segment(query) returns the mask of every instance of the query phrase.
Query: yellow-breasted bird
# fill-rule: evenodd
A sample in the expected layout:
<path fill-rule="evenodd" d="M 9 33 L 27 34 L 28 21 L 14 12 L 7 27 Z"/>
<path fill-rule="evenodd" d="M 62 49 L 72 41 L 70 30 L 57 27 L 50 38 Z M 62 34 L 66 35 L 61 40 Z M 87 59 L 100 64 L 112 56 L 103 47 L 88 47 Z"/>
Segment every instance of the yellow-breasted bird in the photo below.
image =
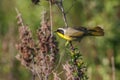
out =
<path fill-rule="evenodd" d="M 80 41 L 83 37 L 88 36 L 103 36 L 104 34 L 104 30 L 100 27 L 99 26 L 92 28 L 78 27 L 74 27 L 62 28 L 58 28 L 56 31 L 57 34 L 62 38 L 68 41 Z"/>

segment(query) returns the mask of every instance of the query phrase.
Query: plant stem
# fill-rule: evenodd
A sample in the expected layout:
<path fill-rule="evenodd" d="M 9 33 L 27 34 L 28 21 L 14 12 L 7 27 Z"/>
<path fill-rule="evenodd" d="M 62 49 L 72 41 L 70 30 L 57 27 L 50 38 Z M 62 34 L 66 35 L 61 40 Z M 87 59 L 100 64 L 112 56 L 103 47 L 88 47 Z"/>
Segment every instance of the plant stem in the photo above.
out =
<path fill-rule="evenodd" d="M 57 3 L 56 4 L 61 11 L 62 13 L 63 18 L 65 25 L 65 27 L 68 27 L 67 18 L 66 19 L 66 14 L 64 10 L 63 3 L 62 4 L 63 0 L 59 0 L 61 1 Z"/>

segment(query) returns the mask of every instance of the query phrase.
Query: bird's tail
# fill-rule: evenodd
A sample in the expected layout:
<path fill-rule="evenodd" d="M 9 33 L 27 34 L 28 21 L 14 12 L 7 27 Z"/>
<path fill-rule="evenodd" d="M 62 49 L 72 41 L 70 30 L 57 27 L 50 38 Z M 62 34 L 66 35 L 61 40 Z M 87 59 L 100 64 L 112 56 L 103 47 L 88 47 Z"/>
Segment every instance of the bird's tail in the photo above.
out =
<path fill-rule="evenodd" d="M 97 27 L 90 29 L 88 29 L 88 35 L 95 36 L 103 36 L 104 35 L 104 31 L 101 27 L 97 26 Z"/>

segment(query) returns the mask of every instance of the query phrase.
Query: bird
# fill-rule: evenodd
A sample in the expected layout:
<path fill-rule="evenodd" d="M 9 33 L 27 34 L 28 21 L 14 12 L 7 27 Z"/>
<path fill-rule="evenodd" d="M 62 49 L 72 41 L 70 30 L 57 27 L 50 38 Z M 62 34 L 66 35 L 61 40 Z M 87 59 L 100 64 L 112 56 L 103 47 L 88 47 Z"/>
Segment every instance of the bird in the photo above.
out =
<path fill-rule="evenodd" d="M 57 34 L 58 35 L 62 38 L 68 41 L 82 41 L 80 40 L 87 36 L 104 36 L 104 30 L 99 26 L 97 26 L 93 28 L 88 28 L 80 26 L 76 27 L 64 27 L 66 28 L 62 27 L 64 28 L 59 28 L 55 31 Z"/>

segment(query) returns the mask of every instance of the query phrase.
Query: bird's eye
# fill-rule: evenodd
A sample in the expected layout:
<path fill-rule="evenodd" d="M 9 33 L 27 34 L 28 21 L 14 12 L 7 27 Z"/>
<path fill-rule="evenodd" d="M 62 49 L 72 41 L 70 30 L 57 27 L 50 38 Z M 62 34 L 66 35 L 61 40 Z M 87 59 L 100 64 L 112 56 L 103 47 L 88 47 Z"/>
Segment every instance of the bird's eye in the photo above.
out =
<path fill-rule="evenodd" d="M 57 31 L 58 32 L 60 32 L 59 28 Z"/>
<path fill-rule="evenodd" d="M 57 29 L 59 30 L 56 31 L 62 34 L 64 34 L 64 31 L 62 30 Z"/>

